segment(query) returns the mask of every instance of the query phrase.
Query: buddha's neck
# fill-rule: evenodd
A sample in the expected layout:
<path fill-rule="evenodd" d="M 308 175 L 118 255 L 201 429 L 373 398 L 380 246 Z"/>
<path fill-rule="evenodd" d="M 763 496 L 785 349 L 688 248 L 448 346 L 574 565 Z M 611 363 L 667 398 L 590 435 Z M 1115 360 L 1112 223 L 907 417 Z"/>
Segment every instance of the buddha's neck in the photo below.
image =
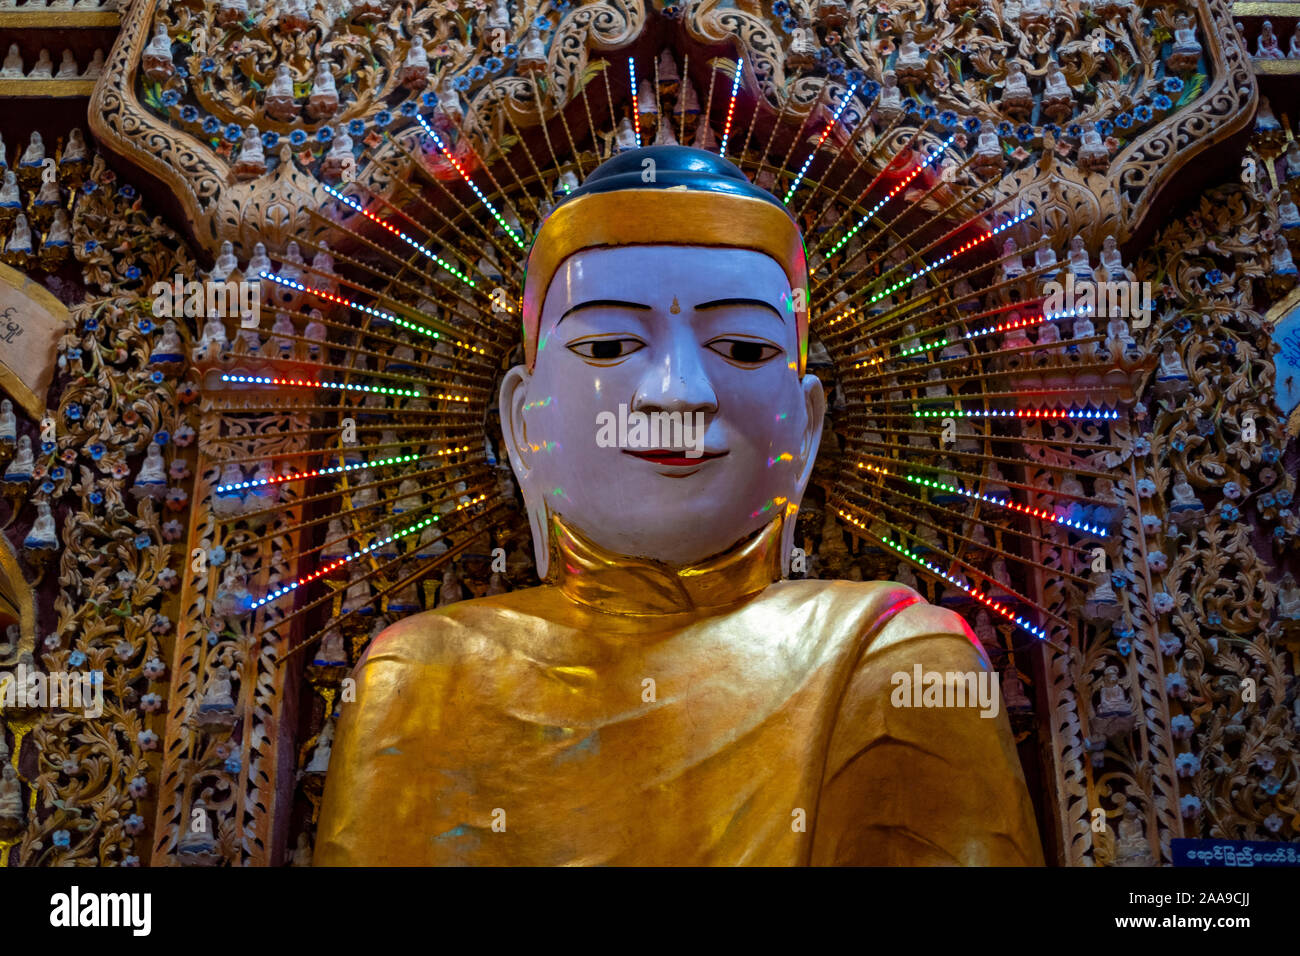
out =
<path fill-rule="evenodd" d="M 779 516 L 755 534 L 707 561 L 678 568 L 656 560 L 613 554 L 595 544 L 554 515 L 550 522 L 551 569 L 547 579 L 570 600 L 608 613 L 638 615 L 657 615 L 699 611 L 731 605 L 753 596 L 781 577 L 781 532 L 785 516 Z"/>

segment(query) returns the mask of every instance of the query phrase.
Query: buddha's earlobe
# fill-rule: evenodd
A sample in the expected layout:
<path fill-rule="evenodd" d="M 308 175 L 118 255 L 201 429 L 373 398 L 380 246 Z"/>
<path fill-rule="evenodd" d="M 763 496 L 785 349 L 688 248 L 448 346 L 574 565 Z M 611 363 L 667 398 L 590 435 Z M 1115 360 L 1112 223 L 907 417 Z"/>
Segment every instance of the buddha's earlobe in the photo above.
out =
<path fill-rule="evenodd" d="M 507 454 L 524 500 L 532 537 L 538 578 L 545 580 L 549 566 L 549 523 L 544 494 L 536 487 L 538 479 L 535 469 L 531 465 L 531 451 L 528 444 L 524 412 L 532 376 L 524 365 L 512 367 L 502 382 L 499 399 L 499 410 Z"/>
<path fill-rule="evenodd" d="M 791 492 L 783 517 L 783 524 L 781 532 L 782 566 L 782 577 L 789 577 L 795 533 L 797 513 L 812 472 L 820 445 L 826 409 L 824 389 L 819 379 L 814 374 L 806 374 L 802 380 L 801 385 L 805 402 L 806 423 L 800 444 L 800 454 L 801 468 L 795 485 Z"/>

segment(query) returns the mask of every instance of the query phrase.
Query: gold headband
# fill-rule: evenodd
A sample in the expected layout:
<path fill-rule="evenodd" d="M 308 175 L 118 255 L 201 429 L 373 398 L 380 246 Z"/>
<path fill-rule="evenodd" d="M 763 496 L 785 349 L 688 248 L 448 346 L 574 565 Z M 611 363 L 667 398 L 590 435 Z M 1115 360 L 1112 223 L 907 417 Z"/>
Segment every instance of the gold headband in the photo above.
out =
<path fill-rule="evenodd" d="M 523 317 L 526 365 L 531 369 L 535 363 L 542 306 L 555 273 L 568 257 L 587 248 L 627 245 L 684 245 L 740 248 L 763 252 L 781 264 L 793 289 L 806 291 L 806 269 L 804 248 L 798 227 L 784 210 L 770 202 L 734 194 L 678 189 L 636 189 L 591 193 L 563 203 L 545 221 L 534 242 L 528 258 L 523 299 Z M 806 365 L 808 314 L 806 306 L 795 311 L 799 353 L 798 372 L 802 377 Z"/>

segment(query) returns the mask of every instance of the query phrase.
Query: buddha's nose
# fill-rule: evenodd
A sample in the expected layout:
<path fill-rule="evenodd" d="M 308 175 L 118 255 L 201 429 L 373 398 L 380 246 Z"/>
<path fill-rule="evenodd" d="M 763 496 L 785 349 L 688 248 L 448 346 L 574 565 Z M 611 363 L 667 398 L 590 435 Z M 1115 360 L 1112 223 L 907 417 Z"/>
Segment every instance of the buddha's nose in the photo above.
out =
<path fill-rule="evenodd" d="M 676 336 L 648 368 L 638 386 L 633 402 L 633 410 L 644 411 L 717 412 L 717 396 L 701 358 L 702 348 L 691 335 Z"/>

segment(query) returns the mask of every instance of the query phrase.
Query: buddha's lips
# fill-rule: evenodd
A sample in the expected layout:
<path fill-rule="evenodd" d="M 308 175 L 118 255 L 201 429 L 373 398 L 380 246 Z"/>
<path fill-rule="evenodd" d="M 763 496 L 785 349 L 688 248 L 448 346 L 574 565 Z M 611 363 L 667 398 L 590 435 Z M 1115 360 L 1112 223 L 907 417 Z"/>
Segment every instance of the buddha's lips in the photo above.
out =
<path fill-rule="evenodd" d="M 689 457 L 682 451 L 660 449 L 640 451 L 636 451 L 624 449 L 624 453 L 661 465 L 674 466 L 694 466 L 709 460 L 725 456 L 729 452 L 704 453 L 696 457 Z"/>

